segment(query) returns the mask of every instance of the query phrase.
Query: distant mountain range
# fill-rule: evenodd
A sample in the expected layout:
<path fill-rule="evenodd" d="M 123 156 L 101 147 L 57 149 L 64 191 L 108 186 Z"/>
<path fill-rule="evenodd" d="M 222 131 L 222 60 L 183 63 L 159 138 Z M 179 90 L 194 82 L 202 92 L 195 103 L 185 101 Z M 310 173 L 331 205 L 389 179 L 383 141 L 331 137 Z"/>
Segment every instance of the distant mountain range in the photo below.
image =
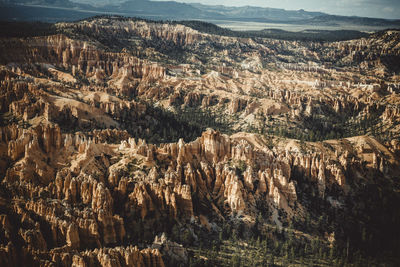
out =
<path fill-rule="evenodd" d="M 1 9 L 0 10 L 1 20 L 13 20 L 44 21 L 49 22 L 77 20 L 98 14 L 116 14 L 126 16 L 132 16 L 158 20 L 203 20 L 205 21 L 228 20 L 247 22 L 280 23 L 325 26 L 356 25 L 380 26 L 390 28 L 396 28 L 400 27 L 400 20 L 391 20 L 357 17 L 336 16 L 318 12 L 310 12 L 303 10 L 288 10 L 273 8 L 266 8 L 249 6 L 237 7 L 230 7 L 219 5 L 188 4 L 171 1 L 158 2 L 146 0 L 111 1 L 107 0 L 99 1 L 85 0 L 80 3 L 74 2 L 67 0 L 0 0 Z"/>
<path fill-rule="evenodd" d="M 231 7 L 219 5 L 207 5 L 199 4 L 195 3 L 190 5 L 199 9 L 199 10 L 217 13 L 221 16 L 228 19 L 232 19 L 264 21 L 294 21 L 314 18 L 314 17 L 326 15 L 325 13 L 317 12 L 310 12 L 303 10 L 288 10 L 273 8 L 267 8 L 251 6 L 235 7 Z"/>

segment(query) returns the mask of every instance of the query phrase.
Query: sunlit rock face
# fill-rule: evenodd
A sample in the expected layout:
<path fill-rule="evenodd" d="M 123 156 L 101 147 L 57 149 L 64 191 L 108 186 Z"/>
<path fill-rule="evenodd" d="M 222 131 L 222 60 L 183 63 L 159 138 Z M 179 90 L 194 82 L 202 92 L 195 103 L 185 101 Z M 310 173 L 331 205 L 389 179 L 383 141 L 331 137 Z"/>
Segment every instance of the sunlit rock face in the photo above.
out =
<path fill-rule="evenodd" d="M 293 221 L 305 222 L 308 215 L 316 213 L 312 201 L 319 201 L 333 214 L 346 211 L 362 186 L 395 180 L 399 172 L 399 87 L 398 64 L 387 59 L 400 57 L 399 31 L 387 31 L 363 39 L 326 43 L 231 37 L 203 33 L 182 25 L 125 19 L 97 18 L 73 23 L 56 23 L 59 34 L 21 39 L 15 38 L 0 38 L 0 116 L 0 266 L 161 266 L 173 262 L 188 264 L 188 252 L 183 246 L 167 238 L 174 226 L 187 231 L 196 243 L 198 228 L 211 235 L 220 231 L 223 223 L 241 220 L 248 227 L 253 226 L 258 215 L 279 229 Z M 327 239 L 324 232 L 318 238 Z M 391 190 L 397 191 L 395 182 Z"/>

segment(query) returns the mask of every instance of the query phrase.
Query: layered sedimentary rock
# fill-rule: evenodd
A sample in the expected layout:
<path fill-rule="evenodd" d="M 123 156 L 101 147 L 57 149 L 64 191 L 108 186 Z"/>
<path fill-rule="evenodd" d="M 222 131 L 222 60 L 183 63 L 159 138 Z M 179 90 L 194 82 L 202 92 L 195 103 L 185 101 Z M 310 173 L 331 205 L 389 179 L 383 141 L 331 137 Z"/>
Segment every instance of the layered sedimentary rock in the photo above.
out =
<path fill-rule="evenodd" d="M 134 213 L 143 221 L 166 216 L 178 220 L 199 219 L 200 214 L 195 213 L 192 195 L 196 194 L 198 199 L 209 204 L 217 215 L 224 216 L 233 212 L 239 212 L 256 215 L 257 211 L 255 203 L 261 201 L 273 208 L 285 210 L 289 216 L 299 216 L 302 212 L 297 203 L 296 183 L 291 176 L 301 174 L 310 182 L 315 182 L 321 197 L 325 197 L 326 188 L 336 185 L 346 191 L 345 170 L 356 168 L 361 162 L 348 159 L 349 147 L 336 143 L 337 148 L 307 154 L 297 151 L 296 146 L 289 149 L 275 148 L 271 150 L 265 147 L 260 136 L 249 134 L 240 134 L 230 137 L 210 129 L 195 141 L 187 143 L 183 142 L 155 146 L 132 138 L 123 140 L 120 145 L 110 145 L 83 138 L 78 135 L 61 134 L 58 125 L 20 131 L 15 126 L 2 128 L 2 143 L 8 148 L 7 156 L 17 164 L 7 170 L 4 180 L 10 190 L 17 190 L 20 199 L 11 206 L 5 205 L 17 216 L 31 224 L 34 230 L 19 233 L 27 246 L 44 251 L 59 247 L 64 251 L 117 244 L 126 240 L 126 215 Z M 367 137 L 347 140 L 353 153 L 365 158 L 370 151 L 374 153 L 368 162 L 382 173 L 386 161 L 395 161 L 390 151 L 380 151 L 379 143 Z M 122 247 L 117 253 L 135 253 L 132 257 L 140 263 L 143 252 Z M 2 219 L 4 232 L 13 232 L 6 214 Z M 82 254 L 83 260 L 95 254 L 102 265 L 102 253 L 95 250 L 90 255 Z M 54 200 L 24 201 L 24 196 L 34 199 L 46 195 Z M 161 263 L 158 252 L 145 252 L 153 255 L 150 261 Z M 115 214 L 114 198 L 124 208 Z M 30 212 L 42 220 L 38 223 L 31 219 Z M 51 230 L 42 234 L 41 229 L 49 224 Z M 343 157 L 337 158 L 334 151 L 344 151 Z M 75 256 L 69 259 L 63 259 L 63 263 L 78 260 Z M 369 143 L 369 149 L 359 150 L 358 146 L 365 147 L 364 143 Z M 123 156 L 117 160 L 112 157 L 118 153 Z M 53 257 L 53 261 L 58 262 L 57 253 Z M 66 213 L 68 217 L 60 218 L 61 213 Z M 71 162 L 64 167 L 61 162 Z M 382 159 L 376 153 L 385 155 Z M 67 207 L 76 207 L 72 211 Z M 44 156 L 55 154 L 50 158 Z M 109 172 L 108 177 L 103 174 Z"/>
<path fill-rule="evenodd" d="M 198 238 L 194 229 L 214 233 L 220 231 L 224 220 L 242 221 L 251 226 L 259 215 L 270 224 L 280 227 L 294 221 L 303 223 L 311 212 L 313 200 L 322 202 L 334 215 L 348 209 L 355 191 L 381 180 L 390 181 L 399 174 L 400 143 L 397 139 L 399 114 L 399 77 L 388 73 L 396 72 L 396 66 L 386 58 L 399 56 L 399 31 L 376 34 L 364 39 L 332 43 L 306 43 L 258 38 L 241 38 L 206 34 L 178 24 L 98 18 L 79 22 L 56 24 L 61 34 L 22 39 L 13 38 L 0 40 L 3 52 L 0 56 L 0 180 L 0 265 L 119 266 L 164 266 L 164 262 L 188 263 L 188 253 L 182 245 L 168 239 L 174 226 L 185 230 L 189 240 Z M 184 133 L 199 118 L 179 116 L 187 110 L 199 116 L 203 124 L 197 137 L 188 140 Z M 171 138 L 172 142 L 163 141 L 169 128 L 184 123 L 187 127 Z M 282 137 L 305 137 L 323 142 L 309 142 Z M 230 134 L 205 128 L 209 125 L 216 125 Z M 105 42 L 109 38 L 120 40 L 115 45 Z M 163 126 L 165 121 L 172 121 L 168 127 Z M 335 58 L 337 65 L 326 58 Z"/>

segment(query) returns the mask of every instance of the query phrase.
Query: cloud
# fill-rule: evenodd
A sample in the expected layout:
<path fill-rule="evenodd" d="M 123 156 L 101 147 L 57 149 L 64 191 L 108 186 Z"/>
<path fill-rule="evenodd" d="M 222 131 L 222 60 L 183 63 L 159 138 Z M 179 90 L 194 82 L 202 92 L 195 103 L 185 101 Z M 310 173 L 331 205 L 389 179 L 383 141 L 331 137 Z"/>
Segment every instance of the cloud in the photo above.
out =
<path fill-rule="evenodd" d="M 394 12 L 394 8 L 390 7 L 385 7 L 384 6 L 383 11 L 389 13 L 393 13 Z"/>

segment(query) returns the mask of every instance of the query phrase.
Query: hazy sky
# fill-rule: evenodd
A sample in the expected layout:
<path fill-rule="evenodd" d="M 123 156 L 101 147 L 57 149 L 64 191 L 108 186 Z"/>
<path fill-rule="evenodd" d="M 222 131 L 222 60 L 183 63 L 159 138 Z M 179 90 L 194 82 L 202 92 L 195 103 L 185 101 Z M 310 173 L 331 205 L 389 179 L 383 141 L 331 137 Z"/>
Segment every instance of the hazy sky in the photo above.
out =
<path fill-rule="evenodd" d="M 400 0 L 175 0 L 179 2 L 196 3 L 215 5 L 221 4 L 228 6 L 244 6 L 246 5 L 279 8 L 293 10 L 304 9 L 308 11 L 319 11 L 331 14 L 346 15 L 353 15 L 371 17 L 376 17 L 392 19 L 400 19 Z"/>

